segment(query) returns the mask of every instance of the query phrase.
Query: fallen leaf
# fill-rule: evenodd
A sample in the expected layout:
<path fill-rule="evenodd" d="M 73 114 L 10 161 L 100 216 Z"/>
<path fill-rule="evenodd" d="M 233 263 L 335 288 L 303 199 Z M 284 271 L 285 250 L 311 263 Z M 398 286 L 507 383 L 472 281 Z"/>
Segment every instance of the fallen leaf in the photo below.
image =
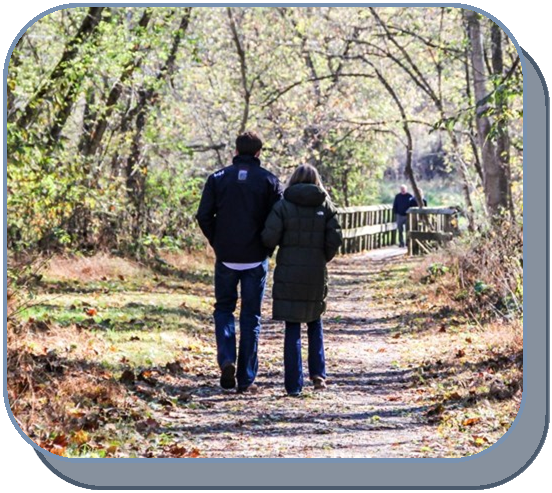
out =
<path fill-rule="evenodd" d="M 84 310 L 86 314 L 87 315 L 91 317 L 92 317 L 98 314 L 98 313 L 97 309 L 93 308 L 88 308 Z"/>
<path fill-rule="evenodd" d="M 66 450 L 66 448 L 62 447 L 53 447 L 49 449 L 45 449 L 52 453 L 59 456 L 65 456 Z"/>
<path fill-rule="evenodd" d="M 159 426 L 160 426 L 158 422 L 152 418 L 148 418 L 148 419 L 138 422 L 135 426 L 137 431 L 142 432 L 148 433 L 155 430 L 159 428 Z"/>
<path fill-rule="evenodd" d="M 200 456 L 200 451 L 196 448 L 194 448 L 190 453 L 188 456 L 192 458 L 196 458 Z"/>
<path fill-rule="evenodd" d="M 72 416 L 74 418 L 82 418 L 85 414 L 86 413 L 82 410 L 77 408 L 73 408 L 68 410 L 68 414 Z"/>
<path fill-rule="evenodd" d="M 443 413 L 445 408 L 444 408 L 443 404 L 440 403 L 429 409 L 426 413 L 427 416 L 434 416 L 439 415 Z"/>
<path fill-rule="evenodd" d="M 83 445 L 89 441 L 89 436 L 87 432 L 83 430 L 78 430 L 73 437 L 73 441 L 79 445 Z"/>
<path fill-rule="evenodd" d="M 392 338 L 396 339 L 400 337 L 402 335 L 399 333 L 397 333 L 393 335 Z"/>
<path fill-rule="evenodd" d="M 178 396 L 178 400 L 182 402 L 188 402 L 192 400 L 193 396 L 194 395 L 190 392 L 183 392 Z"/>
<path fill-rule="evenodd" d="M 96 430 L 99 426 L 99 417 L 96 413 L 92 413 L 85 416 L 82 425 L 83 430 L 90 431 Z"/>
<path fill-rule="evenodd" d="M 120 378 L 120 381 L 125 384 L 131 384 L 135 382 L 135 375 L 133 371 L 126 369 L 128 370 L 124 370 Z"/>
<path fill-rule="evenodd" d="M 138 380 L 143 381 L 153 386 L 157 385 L 157 380 L 154 375 L 154 372 L 150 370 L 144 370 L 142 371 L 141 371 L 137 378 Z"/>
<path fill-rule="evenodd" d="M 464 426 L 471 426 L 481 421 L 481 418 L 477 417 L 473 418 L 469 418 L 463 421 L 462 424 Z"/>
<path fill-rule="evenodd" d="M 465 356 L 465 351 L 462 349 L 458 349 L 455 356 L 458 358 L 461 358 Z"/>
<path fill-rule="evenodd" d="M 61 434 L 57 436 L 56 436 L 53 441 L 53 444 L 60 447 L 67 447 L 68 443 L 68 440 L 66 436 L 67 435 Z"/>
<path fill-rule="evenodd" d="M 472 343 L 472 338 L 470 337 L 466 337 L 465 340 L 467 343 Z"/>
<path fill-rule="evenodd" d="M 148 384 L 144 382 L 135 381 L 135 389 L 136 391 L 150 396 L 154 394 L 155 390 Z"/>
<path fill-rule="evenodd" d="M 113 446 L 115 445 L 108 447 L 106 450 L 107 453 L 112 455 L 116 453 L 117 449 L 117 446 Z"/>
<path fill-rule="evenodd" d="M 167 449 L 166 450 L 168 453 L 175 457 L 185 457 L 188 451 L 185 447 L 177 445 L 178 444 L 173 444 Z"/>
<path fill-rule="evenodd" d="M 174 362 L 170 363 L 167 363 L 166 367 L 171 373 L 175 374 L 179 373 L 183 371 L 181 364 L 177 361 Z"/>
<path fill-rule="evenodd" d="M 377 352 L 380 353 L 386 352 L 386 348 L 384 347 L 382 347 L 378 349 Z"/>
<path fill-rule="evenodd" d="M 486 437 L 477 435 L 473 435 L 472 437 L 476 445 L 482 445 L 489 442 L 489 441 Z"/>
<path fill-rule="evenodd" d="M 41 320 L 33 320 L 32 324 L 30 321 L 31 319 L 29 319 L 29 325 L 31 329 L 32 330 L 42 332 L 48 332 L 50 331 L 50 327 L 48 323 L 51 321 Z"/>

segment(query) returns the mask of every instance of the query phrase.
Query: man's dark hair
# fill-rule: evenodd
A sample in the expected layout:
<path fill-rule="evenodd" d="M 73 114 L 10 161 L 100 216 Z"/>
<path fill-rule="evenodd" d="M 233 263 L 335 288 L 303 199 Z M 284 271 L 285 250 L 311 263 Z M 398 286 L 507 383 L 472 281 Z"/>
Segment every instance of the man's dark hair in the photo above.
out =
<path fill-rule="evenodd" d="M 238 136 L 236 140 L 236 149 L 239 155 L 245 155 L 254 156 L 257 152 L 261 150 L 263 144 L 261 140 L 255 133 L 251 132 L 247 132 Z"/>

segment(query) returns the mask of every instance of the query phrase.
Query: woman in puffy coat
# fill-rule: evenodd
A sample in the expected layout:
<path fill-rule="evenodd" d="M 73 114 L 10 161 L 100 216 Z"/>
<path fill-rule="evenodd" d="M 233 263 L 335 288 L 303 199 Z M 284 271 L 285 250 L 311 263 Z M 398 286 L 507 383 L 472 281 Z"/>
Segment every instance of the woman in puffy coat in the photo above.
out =
<path fill-rule="evenodd" d="M 322 184 L 317 170 L 309 165 L 300 165 L 290 178 L 283 200 L 276 203 L 268 217 L 262 235 L 264 245 L 272 249 L 279 245 L 274 275 L 273 294 L 273 319 L 285 322 L 284 358 L 285 376 L 285 387 L 288 395 L 299 396 L 303 386 L 303 378 L 301 352 L 301 323 L 307 323 L 309 374 L 316 390 L 326 389 L 326 375 L 323 338 L 323 328 L 321 316 L 325 312 L 328 279 L 326 265 L 336 254 L 342 242 L 341 229 L 336 217 L 336 212 Z"/>

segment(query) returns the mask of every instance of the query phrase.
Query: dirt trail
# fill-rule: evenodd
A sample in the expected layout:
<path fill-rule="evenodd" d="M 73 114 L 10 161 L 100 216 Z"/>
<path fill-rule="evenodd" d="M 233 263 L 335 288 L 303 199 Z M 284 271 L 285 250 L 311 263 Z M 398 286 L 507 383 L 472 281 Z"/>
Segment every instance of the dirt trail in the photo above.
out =
<path fill-rule="evenodd" d="M 417 404 L 409 385 L 411 375 L 409 369 L 398 369 L 398 341 L 393 336 L 393 328 L 397 326 L 397 317 L 393 310 L 394 299 L 387 299 L 378 289 L 382 279 L 388 278 L 397 264 L 406 261 L 399 249 L 391 248 L 374 252 L 337 258 L 330 266 L 330 294 L 327 312 L 324 317 L 328 388 L 325 392 L 315 392 L 307 379 L 301 398 L 288 398 L 283 388 L 283 329 L 280 323 L 264 321 L 259 354 L 258 393 L 240 395 L 220 389 L 214 373 L 199 378 L 192 383 L 193 405 L 174 409 L 162 418 L 164 425 L 171 428 L 171 434 L 198 447 L 202 457 L 415 457 L 424 456 L 424 446 L 435 440 L 435 428 L 427 423 L 425 406 Z M 270 315 L 270 290 L 267 290 L 264 309 L 265 317 Z M 408 342 L 400 340 L 402 352 Z M 306 336 L 302 342 L 306 350 Z"/>

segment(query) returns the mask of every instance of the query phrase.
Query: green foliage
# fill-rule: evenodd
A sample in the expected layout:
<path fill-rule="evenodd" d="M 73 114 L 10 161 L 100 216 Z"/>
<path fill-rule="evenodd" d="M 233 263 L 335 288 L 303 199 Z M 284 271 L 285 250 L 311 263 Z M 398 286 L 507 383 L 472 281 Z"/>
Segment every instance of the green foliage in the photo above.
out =
<path fill-rule="evenodd" d="M 438 277 L 448 272 L 449 268 L 446 266 L 442 264 L 436 263 L 432 264 L 428 267 L 429 274 L 434 277 Z"/>
<path fill-rule="evenodd" d="M 492 287 L 488 285 L 484 282 L 480 280 L 476 280 L 473 286 L 474 291 L 477 296 L 480 296 L 484 294 L 488 293 L 492 291 Z"/>

